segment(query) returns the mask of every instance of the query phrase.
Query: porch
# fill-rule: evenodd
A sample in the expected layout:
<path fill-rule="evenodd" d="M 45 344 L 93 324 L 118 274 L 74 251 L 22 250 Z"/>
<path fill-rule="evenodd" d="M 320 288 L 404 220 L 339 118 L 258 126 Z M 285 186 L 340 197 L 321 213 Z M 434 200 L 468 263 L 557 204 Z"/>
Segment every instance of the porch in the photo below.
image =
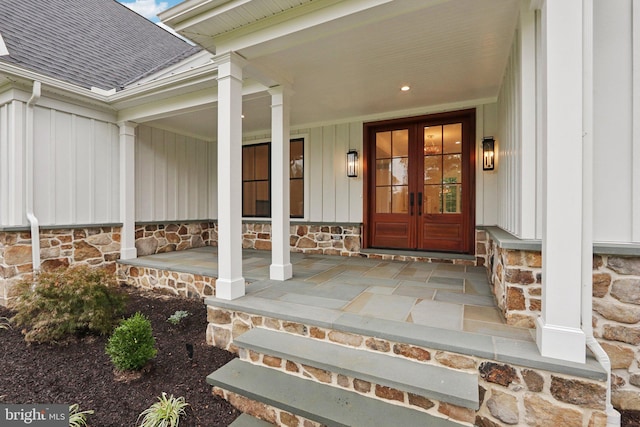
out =
<path fill-rule="evenodd" d="M 207 342 L 240 354 L 240 359 L 209 375 L 215 393 L 225 397 L 242 411 L 275 424 L 288 425 L 286 420 L 297 419 L 300 426 L 308 420 L 318 424 L 373 425 L 413 425 L 418 419 L 430 425 L 456 425 L 460 422 L 480 425 L 491 420 L 510 421 L 549 415 L 549 426 L 560 419 L 564 425 L 582 425 L 582 420 L 602 420 L 606 374 L 590 354 L 585 365 L 542 357 L 534 341 L 535 330 L 506 325 L 492 295 L 484 267 L 444 263 L 415 262 L 292 253 L 293 278 L 286 281 L 269 280 L 270 252 L 244 249 L 242 265 L 247 283 L 245 296 L 230 301 L 206 296 L 208 312 Z M 146 284 L 162 288 L 172 277 L 186 281 L 171 292 L 189 294 L 189 273 L 195 282 L 217 275 L 217 247 L 207 247 L 140 257 L 119 262 L 129 273 L 135 268 L 137 277 L 154 278 Z M 357 420 L 340 418 L 356 410 Z M 327 400 L 336 406 L 318 407 Z M 573 392 L 580 389 L 580 397 L 577 401 Z M 353 409 L 344 412 L 344 402 Z"/>

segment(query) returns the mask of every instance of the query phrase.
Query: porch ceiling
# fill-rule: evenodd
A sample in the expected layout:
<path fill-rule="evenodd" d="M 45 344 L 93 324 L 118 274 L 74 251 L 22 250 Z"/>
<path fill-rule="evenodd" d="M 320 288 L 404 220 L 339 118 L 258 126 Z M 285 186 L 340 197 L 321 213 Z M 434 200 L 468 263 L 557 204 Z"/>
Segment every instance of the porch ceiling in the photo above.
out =
<path fill-rule="evenodd" d="M 238 53 L 247 58 L 253 68 L 277 81 L 290 82 L 294 90 L 291 113 L 291 126 L 296 127 L 339 121 L 358 117 L 367 120 L 386 115 L 418 114 L 419 109 L 437 106 L 470 104 L 473 100 L 494 100 L 497 96 L 515 30 L 520 0 L 454 0 L 443 1 L 396 0 L 388 3 L 370 2 L 378 5 L 323 23 L 273 37 L 240 41 L 236 45 L 226 34 L 217 46 L 235 46 Z M 266 94 L 246 99 L 243 106 L 245 133 L 270 129 L 270 97 Z M 163 126 L 179 131 L 182 126 L 190 132 L 211 138 L 216 133 L 215 120 L 200 120 L 216 113 L 212 109 L 167 119 Z M 211 26 L 220 21 L 221 15 L 211 15 L 209 25 L 204 17 L 197 22 L 198 41 L 208 40 L 210 51 L 215 49 L 211 41 L 221 36 Z M 176 25 L 186 36 L 194 29 L 184 25 Z M 399 91 L 402 85 L 410 85 L 411 91 Z M 185 5 L 199 2 L 188 0 Z M 202 33 L 209 28 L 210 35 Z"/>

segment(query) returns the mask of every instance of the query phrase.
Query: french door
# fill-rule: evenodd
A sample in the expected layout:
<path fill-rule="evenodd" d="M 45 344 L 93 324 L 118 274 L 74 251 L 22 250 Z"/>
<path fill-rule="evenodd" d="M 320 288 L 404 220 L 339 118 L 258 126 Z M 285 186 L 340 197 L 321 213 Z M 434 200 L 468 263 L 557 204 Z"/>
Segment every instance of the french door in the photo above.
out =
<path fill-rule="evenodd" d="M 474 170 L 475 110 L 465 111 L 378 123 L 365 124 L 367 174 L 366 179 L 366 224 L 367 246 L 373 247 L 473 253 L 474 211 Z"/>

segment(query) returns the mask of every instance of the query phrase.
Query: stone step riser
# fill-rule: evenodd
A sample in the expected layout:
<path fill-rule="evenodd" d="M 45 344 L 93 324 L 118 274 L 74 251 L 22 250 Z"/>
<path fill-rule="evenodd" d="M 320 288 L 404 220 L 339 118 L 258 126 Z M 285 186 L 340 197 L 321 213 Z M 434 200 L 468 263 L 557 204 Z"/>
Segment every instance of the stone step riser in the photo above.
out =
<path fill-rule="evenodd" d="M 240 359 L 258 366 L 280 371 L 299 378 L 324 384 L 350 391 L 366 397 L 428 413 L 438 415 L 438 408 L 442 407 L 444 411 L 455 407 L 457 413 L 466 413 L 465 419 L 473 412 L 469 409 L 430 398 L 423 395 L 409 392 L 330 371 L 265 354 L 257 353 L 250 350 L 240 349 L 239 353 Z"/>
<path fill-rule="evenodd" d="M 454 427 L 462 424 L 448 418 L 449 414 L 441 413 L 434 415 L 376 400 L 340 388 L 298 377 L 241 360 L 235 359 L 208 376 L 207 381 L 213 388 L 213 393 L 227 400 L 240 411 L 274 424 L 292 427 L 351 426 L 387 427 L 391 425 L 428 425 L 434 427 Z"/>

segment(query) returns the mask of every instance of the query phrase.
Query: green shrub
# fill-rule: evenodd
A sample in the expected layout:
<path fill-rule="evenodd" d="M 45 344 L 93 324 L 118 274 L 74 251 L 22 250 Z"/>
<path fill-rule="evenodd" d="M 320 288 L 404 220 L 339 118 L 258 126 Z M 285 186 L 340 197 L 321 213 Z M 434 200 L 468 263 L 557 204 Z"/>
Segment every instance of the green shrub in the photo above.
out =
<path fill-rule="evenodd" d="M 159 401 L 150 406 L 149 408 L 142 412 L 138 418 L 138 422 L 142 416 L 143 418 L 142 422 L 139 425 L 139 427 L 177 427 L 179 424 L 180 417 L 186 415 L 185 409 L 189 404 L 185 401 L 184 397 L 180 397 L 176 398 L 172 395 L 168 396 L 163 392 L 161 397 L 158 398 Z"/>
<path fill-rule="evenodd" d="M 117 316 L 122 314 L 125 304 L 125 295 L 116 288 L 115 279 L 103 269 L 94 269 L 84 266 L 70 268 L 41 273 L 35 277 L 33 281 L 23 281 L 14 288 L 17 296 L 11 306 L 17 313 L 12 319 L 17 325 L 26 327 L 25 340 L 32 342 L 54 342 L 62 339 L 69 335 L 84 333 L 109 334 L 115 325 Z"/>
<path fill-rule="evenodd" d="M 184 310 L 176 310 L 172 315 L 168 317 L 167 321 L 173 325 L 178 325 L 184 318 L 188 317 L 190 313 L 188 311 Z"/>
<path fill-rule="evenodd" d="M 152 334 L 152 329 L 150 321 L 140 312 L 125 320 L 115 329 L 113 334 L 108 341 L 106 351 L 116 368 L 121 371 L 126 371 L 139 370 L 156 355 L 155 340 Z"/>
<path fill-rule="evenodd" d="M 87 426 L 87 415 L 91 415 L 95 411 L 91 410 L 80 411 L 80 408 L 78 404 L 72 404 L 69 408 L 69 427 L 83 427 Z"/>

